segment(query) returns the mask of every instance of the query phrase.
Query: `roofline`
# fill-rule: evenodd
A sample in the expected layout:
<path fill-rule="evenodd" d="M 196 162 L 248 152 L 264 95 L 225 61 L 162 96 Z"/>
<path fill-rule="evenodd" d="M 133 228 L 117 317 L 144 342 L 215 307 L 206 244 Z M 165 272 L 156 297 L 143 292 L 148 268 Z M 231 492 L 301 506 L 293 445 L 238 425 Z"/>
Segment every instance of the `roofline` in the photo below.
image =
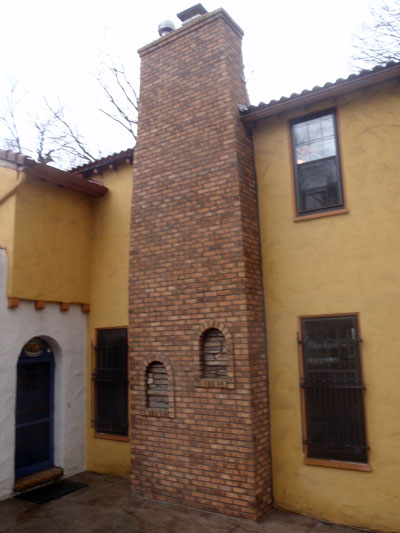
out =
<path fill-rule="evenodd" d="M 90 196 L 102 196 L 109 190 L 103 184 L 97 181 L 82 178 L 65 171 L 39 163 L 38 163 L 32 168 L 25 168 L 25 172 L 30 176 L 69 189 L 83 193 Z"/>
<path fill-rule="evenodd" d="M 92 180 L 84 179 L 63 170 L 40 163 L 35 162 L 34 160 L 24 155 L 7 150 L 0 150 L 0 160 L 5 161 L 16 169 L 25 171 L 27 175 L 33 178 L 41 180 L 72 190 L 91 196 L 102 196 L 109 190 L 102 183 Z"/>
<path fill-rule="evenodd" d="M 110 169 L 114 169 L 118 166 L 122 164 L 132 164 L 134 155 L 134 148 L 130 148 L 120 152 L 109 155 L 101 158 L 92 162 L 83 164 L 73 168 L 68 171 L 73 174 L 78 176 L 82 176 L 86 178 L 92 174 L 101 174 L 105 170 Z"/>
<path fill-rule="evenodd" d="M 328 87 L 324 87 L 312 90 L 306 94 L 297 95 L 284 101 L 280 101 L 265 105 L 263 108 L 248 112 L 242 116 L 242 121 L 247 124 L 252 124 L 262 119 L 270 117 L 279 113 L 290 111 L 302 106 L 315 104 L 330 98 L 339 96 L 374 85 L 392 80 L 400 76 L 400 64 L 396 64 L 395 66 L 363 75 L 359 77 L 333 84 Z"/>

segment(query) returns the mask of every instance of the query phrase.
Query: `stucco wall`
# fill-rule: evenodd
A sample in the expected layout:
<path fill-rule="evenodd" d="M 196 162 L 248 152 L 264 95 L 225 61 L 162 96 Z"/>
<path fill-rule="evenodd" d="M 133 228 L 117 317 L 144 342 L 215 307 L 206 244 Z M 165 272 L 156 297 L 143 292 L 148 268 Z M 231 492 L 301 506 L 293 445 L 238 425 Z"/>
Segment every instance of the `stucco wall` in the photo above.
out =
<path fill-rule="evenodd" d="M 9 296 L 26 299 L 62 302 L 89 303 L 90 294 L 89 285 L 91 224 L 91 197 L 35 179 L 27 179 L 18 189 L 16 196 L 15 229 L 12 279 L 8 292 Z"/>
<path fill-rule="evenodd" d="M 130 471 L 130 443 L 94 437 L 94 429 L 91 424 L 93 411 L 91 389 L 92 355 L 91 344 L 96 342 L 96 328 L 128 326 L 128 274 L 130 217 L 132 182 L 132 165 L 119 165 L 116 170 L 105 171 L 101 177 L 105 186 L 109 188 L 108 194 L 93 201 L 93 225 L 91 247 L 92 258 L 90 274 L 91 308 L 88 327 L 88 351 L 87 388 L 89 397 L 87 438 L 88 452 L 88 470 L 105 473 L 128 478 Z"/>
<path fill-rule="evenodd" d="M 7 249 L 10 264 L 9 273 L 10 274 L 8 282 L 9 286 L 12 284 L 12 264 L 14 244 L 14 229 L 15 213 L 16 199 L 15 192 L 22 182 L 23 178 L 23 174 L 17 171 L 14 165 L 2 161 L 0 164 L 0 248 Z"/>
<path fill-rule="evenodd" d="M 399 340 L 400 296 L 400 179 L 400 129 L 398 123 L 400 112 L 400 92 L 397 84 L 388 85 L 349 95 L 339 101 L 331 101 L 314 109 L 302 109 L 295 115 L 272 118 L 259 123 L 253 134 L 258 184 L 265 295 L 266 300 L 272 422 L 271 429 L 275 504 L 280 507 L 338 522 L 382 530 L 400 531 L 400 463 L 398 459 L 400 446 L 400 389 L 398 381 L 400 373 Z M 298 353 L 296 338 L 299 315 L 359 313 L 362 342 L 362 359 L 366 389 L 366 416 L 372 473 L 362 472 L 307 465 L 303 463 Z M 306 115 L 317 109 L 327 109 L 337 107 L 344 184 L 349 213 L 294 223 L 291 153 L 288 120 L 296 116 Z"/>
<path fill-rule="evenodd" d="M 68 312 L 60 312 L 58 304 L 48 304 L 43 311 L 35 311 L 33 302 L 21 301 L 17 309 L 8 309 L 6 294 L 7 272 L 7 255 L 5 249 L 0 249 L 0 322 L 1 326 L 0 347 L 0 499 L 12 495 L 14 480 L 15 413 L 16 397 L 16 377 L 18 357 L 23 346 L 31 338 L 35 336 L 43 337 L 52 346 L 55 356 L 55 399 L 54 464 L 63 467 L 66 475 L 71 475 L 85 469 L 86 462 L 85 451 L 85 406 L 86 398 L 85 383 L 86 375 L 85 358 L 87 315 L 81 312 L 80 305 L 72 306 Z"/>

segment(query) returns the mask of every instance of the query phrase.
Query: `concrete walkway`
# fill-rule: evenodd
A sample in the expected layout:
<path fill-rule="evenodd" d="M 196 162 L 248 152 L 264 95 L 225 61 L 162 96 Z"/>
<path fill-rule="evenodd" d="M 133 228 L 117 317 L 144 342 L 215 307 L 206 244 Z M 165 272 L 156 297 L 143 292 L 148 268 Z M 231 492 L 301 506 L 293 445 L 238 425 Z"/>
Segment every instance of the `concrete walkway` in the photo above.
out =
<path fill-rule="evenodd" d="M 89 484 L 89 487 L 41 505 L 12 498 L 0 503 L 0 533 L 183 533 L 298 533 L 302 532 L 323 533 L 355 533 L 352 529 L 340 526 L 325 524 L 314 519 L 279 511 L 272 511 L 259 523 L 169 504 L 161 503 L 130 495 L 128 481 L 89 473 L 82 473 L 70 479 Z"/>

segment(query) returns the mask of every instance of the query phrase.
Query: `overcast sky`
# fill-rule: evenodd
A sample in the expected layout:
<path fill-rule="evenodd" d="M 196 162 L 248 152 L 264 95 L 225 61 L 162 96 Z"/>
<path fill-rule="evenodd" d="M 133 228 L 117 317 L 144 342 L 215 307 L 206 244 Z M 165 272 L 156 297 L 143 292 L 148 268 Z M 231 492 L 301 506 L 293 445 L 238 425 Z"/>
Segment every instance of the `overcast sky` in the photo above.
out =
<path fill-rule="evenodd" d="M 101 53 L 107 52 L 121 59 L 127 66 L 134 83 L 138 85 L 139 73 L 138 48 L 158 38 L 157 28 L 160 20 L 171 19 L 178 28 L 180 23 L 175 14 L 195 4 L 197 0 L 148 0 L 144 1 L 126 0 L 5 0 L 2 6 L 2 28 L 0 34 L 1 57 L 0 66 L 0 110 L 4 109 L 4 100 L 13 80 L 32 95 L 46 94 L 50 98 L 59 97 L 86 134 L 97 138 L 100 145 L 109 147 L 109 152 L 125 148 L 129 138 L 120 137 L 118 131 L 93 113 L 100 96 L 92 76 L 98 69 Z M 250 99 L 253 104 L 269 100 L 347 76 L 351 71 L 351 37 L 369 17 L 369 6 L 379 4 L 379 0 L 274 0 L 266 1 L 244 0 L 204 0 L 203 5 L 209 12 L 222 6 L 244 31 L 243 50 Z M 32 109 L 38 104 L 31 102 Z"/>

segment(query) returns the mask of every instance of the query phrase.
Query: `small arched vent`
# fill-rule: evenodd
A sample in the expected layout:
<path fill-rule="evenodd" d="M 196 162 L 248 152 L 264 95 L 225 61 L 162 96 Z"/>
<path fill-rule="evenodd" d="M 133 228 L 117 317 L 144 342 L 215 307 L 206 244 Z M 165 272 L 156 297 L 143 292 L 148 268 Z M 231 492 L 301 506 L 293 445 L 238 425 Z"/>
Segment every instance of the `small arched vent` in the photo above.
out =
<path fill-rule="evenodd" d="M 227 354 L 225 337 L 221 331 L 215 328 L 210 328 L 204 332 L 201 338 L 201 346 L 202 368 L 204 378 L 219 379 L 227 379 Z"/>
<path fill-rule="evenodd" d="M 165 366 L 159 362 L 153 362 L 148 365 L 146 373 L 146 385 L 147 407 L 151 409 L 162 410 L 168 410 L 168 402 L 169 388 L 168 375 Z"/>

